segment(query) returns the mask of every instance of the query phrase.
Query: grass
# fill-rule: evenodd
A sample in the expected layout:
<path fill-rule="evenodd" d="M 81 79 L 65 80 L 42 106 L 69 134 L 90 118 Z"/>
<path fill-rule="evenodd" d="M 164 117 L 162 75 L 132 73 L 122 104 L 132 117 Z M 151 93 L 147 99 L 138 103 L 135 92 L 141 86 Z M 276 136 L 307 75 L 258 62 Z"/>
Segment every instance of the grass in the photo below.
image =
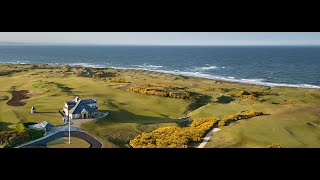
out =
<path fill-rule="evenodd" d="M 269 91 L 280 94 L 278 96 L 272 95 L 261 96 L 267 101 L 262 102 L 234 97 L 234 98 L 227 97 L 226 93 L 237 93 L 241 90 L 254 91 L 263 91 L 268 87 L 188 77 L 138 70 L 128 70 L 104 69 L 103 72 L 108 76 L 124 79 L 132 83 L 123 83 L 111 82 L 105 78 L 92 78 L 92 71 L 89 77 L 79 77 L 71 72 L 77 71 L 73 68 L 65 71 L 61 68 L 43 67 L 33 68 L 29 65 L 0 65 L 0 69 L 9 70 L 16 68 L 23 71 L 0 76 L 0 97 L 8 96 L 10 101 L 12 97 L 9 91 L 13 89 L 18 90 L 29 90 L 29 99 L 24 99 L 25 105 L 17 107 L 7 105 L 7 100 L 0 100 L 0 130 L 11 130 L 18 122 L 38 122 L 47 121 L 55 125 L 63 124 L 59 111 L 67 100 L 72 100 L 77 95 L 83 99 L 88 98 L 97 98 L 100 111 L 109 111 L 109 117 L 82 124 L 82 128 L 99 139 L 105 147 L 129 147 L 128 142 L 142 132 L 149 132 L 163 126 L 178 125 L 180 121 L 179 117 L 190 116 L 192 120 L 196 118 L 215 117 L 222 118 L 229 115 L 239 113 L 246 110 L 257 110 L 270 115 L 255 117 L 250 119 L 238 121 L 222 128 L 212 136 L 205 147 L 265 147 L 273 143 L 279 143 L 287 147 L 319 147 L 320 141 L 320 128 L 307 124 L 320 119 L 318 108 L 320 104 L 320 89 L 312 89 L 277 87 L 272 87 Z M 150 84 L 159 84 L 180 87 L 189 92 L 197 94 L 200 98 L 195 101 L 146 95 L 127 91 L 131 87 L 135 87 L 141 83 Z M 33 105 L 39 113 L 31 114 L 30 110 Z"/>
<path fill-rule="evenodd" d="M 90 146 L 90 144 L 84 140 L 75 137 L 71 137 L 71 144 L 69 144 L 69 138 L 67 137 L 63 137 L 50 142 L 46 144 L 48 148 L 89 148 Z"/>

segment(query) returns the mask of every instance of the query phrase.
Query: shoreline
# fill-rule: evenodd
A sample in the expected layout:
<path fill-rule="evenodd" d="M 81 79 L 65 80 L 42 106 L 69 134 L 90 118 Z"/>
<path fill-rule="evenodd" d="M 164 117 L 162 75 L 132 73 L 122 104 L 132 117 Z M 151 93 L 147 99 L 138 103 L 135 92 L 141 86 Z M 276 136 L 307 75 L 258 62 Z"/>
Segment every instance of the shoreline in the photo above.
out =
<path fill-rule="evenodd" d="M 50 64 L 46 63 L 42 64 L 22 63 L 1 63 L 0 61 L 0 64 L 5 65 L 46 65 L 55 67 L 56 66 L 60 66 L 81 67 L 87 68 L 102 69 L 107 69 L 128 70 L 132 70 L 143 71 L 159 73 L 174 75 L 179 76 L 183 76 L 187 77 L 204 79 L 211 80 L 222 81 L 220 82 L 236 83 L 248 85 L 252 85 L 268 87 L 284 87 L 289 88 L 310 89 L 320 89 L 320 86 L 315 85 L 303 84 L 295 84 L 279 83 L 265 82 L 261 81 L 257 81 L 257 79 L 242 79 L 230 78 L 221 76 L 217 76 L 195 72 L 174 71 L 162 70 L 153 69 L 141 68 L 132 68 L 109 66 L 111 67 L 104 66 L 102 67 L 94 66 L 90 66 L 92 65 L 87 66 L 83 65 L 86 63 L 78 63 L 78 65 L 72 64 Z M 28 62 L 30 61 L 25 61 Z"/>
<path fill-rule="evenodd" d="M 179 76 L 179 75 L 187 77 L 198 78 L 203 79 L 221 81 L 221 82 L 236 83 L 250 85 L 262 86 L 267 87 L 281 87 L 294 88 L 313 89 L 320 89 L 320 86 L 304 84 L 303 85 L 295 84 L 276 83 L 264 82 L 259 82 L 254 80 L 248 79 L 238 79 L 221 77 L 217 76 L 213 77 L 212 75 L 197 73 L 192 73 L 195 74 L 199 74 L 198 76 L 196 75 L 190 75 L 191 72 L 177 72 L 162 70 L 153 70 L 134 68 L 127 68 L 113 67 L 109 67 L 112 69 L 131 70 L 135 70 L 153 72 L 167 74 Z M 88 67 L 91 68 L 93 67 Z"/>

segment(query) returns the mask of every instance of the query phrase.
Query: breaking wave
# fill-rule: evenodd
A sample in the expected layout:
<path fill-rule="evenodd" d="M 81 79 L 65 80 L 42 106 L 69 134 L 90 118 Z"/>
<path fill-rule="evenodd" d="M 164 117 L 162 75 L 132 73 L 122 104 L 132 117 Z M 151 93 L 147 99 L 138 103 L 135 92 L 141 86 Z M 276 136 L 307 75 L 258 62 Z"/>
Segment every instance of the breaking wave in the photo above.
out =
<path fill-rule="evenodd" d="M 189 72 L 176 70 L 172 71 L 166 70 L 152 70 L 145 68 L 129 68 L 117 67 L 113 67 L 111 68 L 122 69 L 134 69 L 150 71 L 165 73 L 177 75 L 180 75 L 192 77 L 207 78 L 205 79 L 220 80 L 225 81 L 242 83 L 249 84 L 260 85 L 273 87 L 277 86 L 284 87 L 293 87 L 312 88 L 320 88 L 320 86 L 313 85 L 307 84 L 294 84 L 280 83 L 264 82 L 264 79 L 247 79 L 241 78 L 243 79 L 238 79 L 234 77 L 229 76 L 229 77 L 220 76 L 207 74 L 199 72 Z"/>
<path fill-rule="evenodd" d="M 0 64 L 28 64 L 31 62 L 29 61 L 1 61 Z"/>
<path fill-rule="evenodd" d="M 121 66 L 111 66 L 110 64 L 106 63 L 102 64 L 84 63 L 48 63 L 48 64 L 57 66 L 62 65 L 79 66 L 83 67 L 100 68 L 104 68 L 127 69 L 133 69 L 151 71 L 171 74 L 178 75 L 203 78 L 215 80 L 219 80 L 233 82 L 237 82 L 242 83 L 259 85 L 268 86 L 297 87 L 308 88 L 320 88 L 320 86 L 313 85 L 307 84 L 297 84 L 279 83 L 265 82 L 265 79 L 250 79 L 238 78 L 231 76 L 223 77 L 225 76 L 212 75 L 205 73 L 206 70 L 210 70 L 219 68 L 216 66 L 211 66 L 207 64 L 203 67 L 196 67 L 192 69 L 188 69 L 187 71 L 173 70 L 165 70 L 163 66 L 159 65 L 144 64 L 140 65 L 129 65 L 125 67 Z M 1 64 L 30 64 L 30 61 L 2 61 Z M 220 67 L 224 69 L 226 67 Z"/>
<path fill-rule="evenodd" d="M 131 65 L 129 66 L 135 67 L 149 69 L 158 69 L 164 67 L 160 65 L 152 65 L 144 64 L 142 65 Z"/>

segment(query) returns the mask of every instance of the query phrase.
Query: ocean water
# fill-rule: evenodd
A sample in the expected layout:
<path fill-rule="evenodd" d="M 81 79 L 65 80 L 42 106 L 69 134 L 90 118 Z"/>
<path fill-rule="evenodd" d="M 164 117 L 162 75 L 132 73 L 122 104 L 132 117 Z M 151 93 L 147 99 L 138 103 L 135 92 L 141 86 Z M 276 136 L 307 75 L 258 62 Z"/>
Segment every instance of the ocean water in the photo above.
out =
<path fill-rule="evenodd" d="M 71 65 L 76 65 L 90 67 L 111 67 L 118 68 L 139 69 L 191 76 L 230 81 L 273 86 L 308 87 L 309 88 L 320 88 L 320 46 L 99 46 L 43 45 L 0 45 L 0 63 L 36 64 Z"/>

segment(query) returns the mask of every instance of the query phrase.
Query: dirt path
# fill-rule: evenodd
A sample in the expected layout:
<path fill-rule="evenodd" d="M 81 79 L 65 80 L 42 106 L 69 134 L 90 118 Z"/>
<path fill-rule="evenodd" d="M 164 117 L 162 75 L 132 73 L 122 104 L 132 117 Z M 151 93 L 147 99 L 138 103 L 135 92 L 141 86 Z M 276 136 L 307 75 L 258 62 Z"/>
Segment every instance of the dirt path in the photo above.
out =
<path fill-rule="evenodd" d="M 211 136 L 213 133 L 218 131 L 222 129 L 217 128 L 213 128 L 210 132 L 208 132 L 201 143 L 198 147 L 199 148 L 203 148 L 209 140 Z"/>

